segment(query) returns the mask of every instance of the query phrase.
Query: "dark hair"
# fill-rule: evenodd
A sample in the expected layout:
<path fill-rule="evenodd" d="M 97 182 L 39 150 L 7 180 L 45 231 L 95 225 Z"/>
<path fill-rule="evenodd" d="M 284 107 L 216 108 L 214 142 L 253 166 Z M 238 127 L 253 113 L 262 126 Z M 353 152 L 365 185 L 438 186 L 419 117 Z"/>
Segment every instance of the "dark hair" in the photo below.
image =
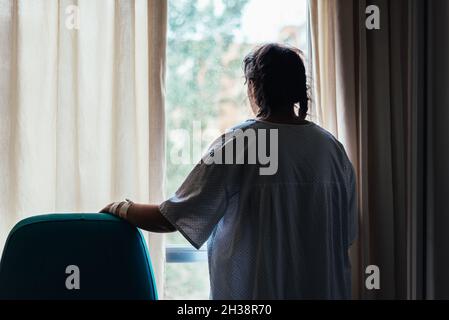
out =
<path fill-rule="evenodd" d="M 295 104 L 299 103 L 301 114 L 305 119 L 308 109 L 308 91 L 306 71 L 304 63 L 302 50 L 278 44 L 271 43 L 260 46 L 246 56 L 243 62 L 246 82 L 250 88 L 256 103 L 260 109 L 258 115 L 264 118 L 274 113 L 291 113 Z"/>

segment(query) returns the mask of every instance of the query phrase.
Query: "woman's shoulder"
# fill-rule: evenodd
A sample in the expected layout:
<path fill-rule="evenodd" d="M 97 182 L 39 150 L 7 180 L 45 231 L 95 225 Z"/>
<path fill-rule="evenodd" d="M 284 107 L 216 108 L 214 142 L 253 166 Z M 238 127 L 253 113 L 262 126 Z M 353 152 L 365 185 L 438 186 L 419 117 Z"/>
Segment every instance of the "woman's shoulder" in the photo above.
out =
<path fill-rule="evenodd" d="M 257 121 L 253 119 L 248 119 L 234 126 L 229 129 L 228 128 L 228 132 L 230 132 L 238 130 L 244 130 L 253 127 L 257 124 Z"/>
<path fill-rule="evenodd" d="M 346 165 L 349 163 L 351 163 L 347 154 L 346 149 L 343 143 L 329 131 L 323 127 L 316 125 L 317 131 L 316 131 L 323 141 L 327 141 L 326 145 L 332 145 L 333 147 L 342 158 Z"/>
<path fill-rule="evenodd" d="M 337 138 L 331 132 L 319 125 L 316 125 L 315 128 L 315 133 L 329 140 L 336 141 L 338 142 Z"/>
<path fill-rule="evenodd" d="M 311 121 L 306 124 L 299 125 L 293 124 L 284 124 L 272 123 L 264 121 L 253 119 L 248 119 L 228 129 L 223 136 L 226 136 L 230 133 L 235 133 L 235 131 L 244 131 L 248 129 L 274 129 L 287 130 L 289 136 L 294 136 L 291 130 L 300 133 L 302 137 L 306 135 L 313 136 L 317 139 L 323 141 L 327 141 L 337 145 L 340 147 L 344 147 L 340 142 L 331 132 L 317 124 Z"/>

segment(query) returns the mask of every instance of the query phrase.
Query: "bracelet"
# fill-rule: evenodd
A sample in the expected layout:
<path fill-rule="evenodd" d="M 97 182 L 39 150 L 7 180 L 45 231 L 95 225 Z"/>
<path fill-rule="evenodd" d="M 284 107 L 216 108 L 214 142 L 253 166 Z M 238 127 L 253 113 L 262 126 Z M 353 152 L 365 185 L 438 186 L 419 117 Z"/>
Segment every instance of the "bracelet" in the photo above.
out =
<path fill-rule="evenodd" d="M 110 213 L 113 213 L 111 214 L 116 215 L 117 208 L 120 206 L 121 202 L 115 202 L 111 205 L 110 209 Z"/>
<path fill-rule="evenodd" d="M 134 202 L 128 199 L 125 199 L 125 201 L 122 201 L 118 212 L 118 216 L 124 219 L 126 219 L 127 218 L 128 210 Z"/>
<path fill-rule="evenodd" d="M 128 210 L 134 203 L 134 202 L 128 199 L 125 199 L 125 201 L 118 202 L 114 202 L 111 206 L 110 209 L 110 213 L 124 219 L 128 218 L 127 217 Z"/>

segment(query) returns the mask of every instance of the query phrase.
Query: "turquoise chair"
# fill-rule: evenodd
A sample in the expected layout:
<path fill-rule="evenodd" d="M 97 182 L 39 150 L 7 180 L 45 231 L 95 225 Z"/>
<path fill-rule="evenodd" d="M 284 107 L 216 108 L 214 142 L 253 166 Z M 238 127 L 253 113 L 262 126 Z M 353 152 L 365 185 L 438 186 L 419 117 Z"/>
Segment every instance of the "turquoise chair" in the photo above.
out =
<path fill-rule="evenodd" d="M 20 221 L 10 233 L 4 248 L 0 265 L 0 299 L 54 299 L 73 300 L 110 299 L 157 300 L 157 292 L 149 254 L 143 237 L 139 230 L 125 221 L 108 214 L 55 214 L 36 216 Z"/>

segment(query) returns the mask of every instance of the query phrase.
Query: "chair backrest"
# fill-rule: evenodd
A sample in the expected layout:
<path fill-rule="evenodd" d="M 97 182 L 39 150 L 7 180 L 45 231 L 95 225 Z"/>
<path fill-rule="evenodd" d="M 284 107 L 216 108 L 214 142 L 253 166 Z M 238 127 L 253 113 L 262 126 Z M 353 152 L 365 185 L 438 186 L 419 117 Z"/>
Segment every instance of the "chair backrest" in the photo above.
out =
<path fill-rule="evenodd" d="M 0 265 L 0 299 L 136 299 L 157 300 L 157 293 L 150 259 L 144 239 L 139 230 L 123 220 L 107 214 L 93 214 L 56 214 L 36 216 L 20 221 L 10 233 L 4 248 Z"/>

